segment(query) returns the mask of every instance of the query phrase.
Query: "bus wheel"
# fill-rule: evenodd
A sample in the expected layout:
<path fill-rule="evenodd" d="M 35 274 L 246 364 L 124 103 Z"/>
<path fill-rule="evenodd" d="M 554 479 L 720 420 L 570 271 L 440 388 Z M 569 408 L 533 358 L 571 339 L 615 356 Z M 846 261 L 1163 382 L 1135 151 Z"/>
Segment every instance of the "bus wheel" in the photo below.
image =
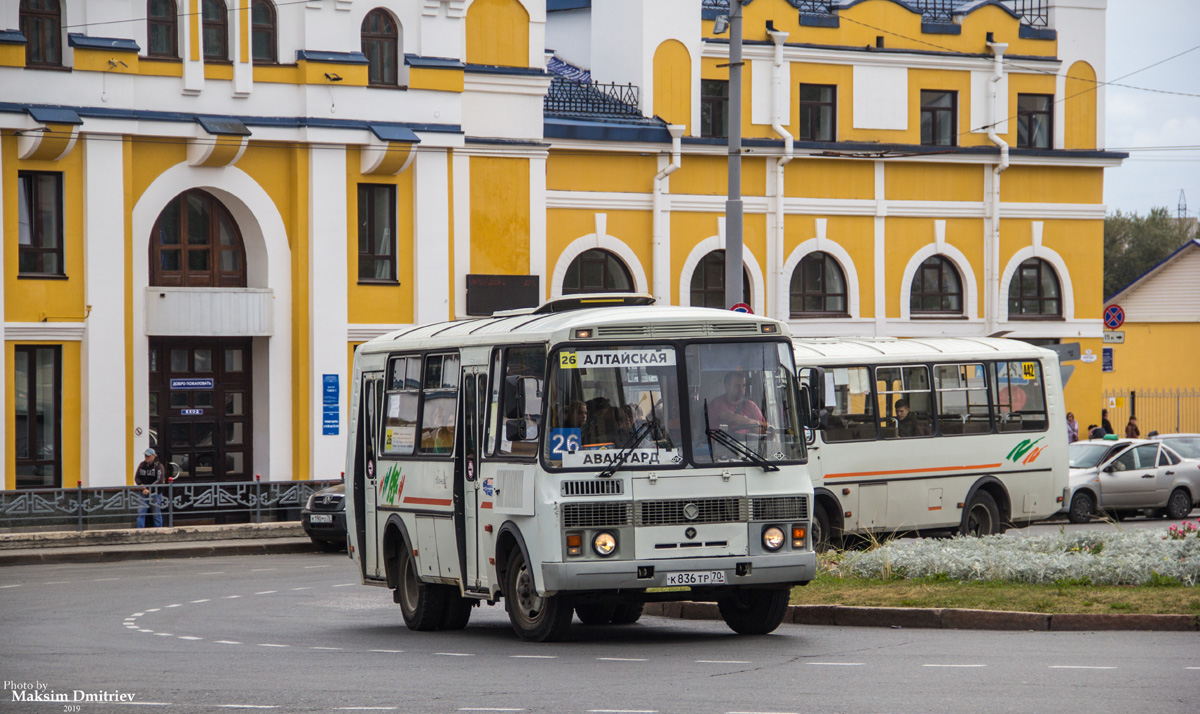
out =
<path fill-rule="evenodd" d="M 574 609 L 568 596 L 562 594 L 543 597 L 537 594 L 532 573 L 520 548 L 515 546 L 510 557 L 505 579 L 505 599 L 510 621 L 518 636 L 527 641 L 555 641 L 563 639 L 569 630 Z"/>
<path fill-rule="evenodd" d="M 575 613 L 583 624 L 591 626 L 609 624 L 613 619 L 616 607 L 615 605 L 598 603 L 583 603 L 575 605 Z"/>
<path fill-rule="evenodd" d="M 830 549 L 830 528 L 829 517 L 823 506 L 817 505 L 815 509 L 814 516 L 811 526 L 813 547 L 816 552 L 824 552 Z"/>
<path fill-rule="evenodd" d="M 444 611 L 438 629 L 447 630 L 460 630 L 466 627 L 470 619 L 473 608 L 477 601 L 460 595 L 456 587 L 448 586 L 442 586 L 443 592 Z"/>
<path fill-rule="evenodd" d="M 1095 506 L 1093 499 L 1088 493 L 1082 492 L 1078 492 L 1072 499 L 1068 514 L 1069 521 L 1076 524 L 1085 523 L 1091 519 Z"/>
<path fill-rule="evenodd" d="M 612 618 L 612 624 L 617 625 L 627 625 L 636 623 L 643 614 L 644 607 L 644 603 L 622 603 L 616 605 L 614 611 Z"/>
<path fill-rule="evenodd" d="M 440 628 L 445 610 L 445 600 L 438 588 L 421 582 L 417 574 L 415 561 L 409 548 L 404 545 L 397 556 L 397 570 L 399 578 L 395 599 L 400 605 L 404 622 L 409 629 L 417 631 L 431 631 Z"/>
<path fill-rule="evenodd" d="M 1169 498 L 1166 509 L 1166 514 L 1169 519 L 1176 520 L 1181 520 L 1186 517 L 1192 509 L 1192 501 L 1191 497 L 1185 489 L 1179 488 L 1172 492 Z"/>
<path fill-rule="evenodd" d="M 966 509 L 961 534 L 969 536 L 982 536 L 1000 533 L 1000 523 L 999 510 L 994 499 L 987 492 L 979 491 L 972 498 Z"/>
<path fill-rule="evenodd" d="M 770 633 L 778 627 L 786 612 L 791 589 L 742 589 L 718 600 L 718 608 L 726 624 L 739 635 L 761 635 Z"/>

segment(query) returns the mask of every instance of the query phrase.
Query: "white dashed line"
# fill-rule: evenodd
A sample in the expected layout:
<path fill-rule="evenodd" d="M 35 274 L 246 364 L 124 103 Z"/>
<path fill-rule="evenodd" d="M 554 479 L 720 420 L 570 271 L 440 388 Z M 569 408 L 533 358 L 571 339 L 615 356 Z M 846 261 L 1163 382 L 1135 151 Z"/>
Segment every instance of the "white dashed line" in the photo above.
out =
<path fill-rule="evenodd" d="M 277 705 L 263 705 L 241 704 L 220 704 L 214 705 L 218 708 L 250 709 L 276 709 L 280 707 Z"/>
<path fill-rule="evenodd" d="M 937 668 L 982 668 L 987 666 L 983 664 L 923 664 L 922 667 Z"/>
<path fill-rule="evenodd" d="M 126 624 L 127 629 L 141 629 L 135 624 Z"/>
<path fill-rule="evenodd" d="M 289 647 L 289 645 L 283 644 L 279 644 L 261 643 L 258 646 L 278 648 L 284 648 Z"/>
<path fill-rule="evenodd" d="M 264 591 L 253 593 L 256 595 L 260 595 L 273 594 L 279 592 L 275 590 L 271 590 L 269 591 Z"/>
<path fill-rule="evenodd" d="M 42 584 L 48 585 L 69 584 L 73 581 L 49 581 Z M 14 586 L 5 586 L 8 587 L 16 587 Z"/>
<path fill-rule="evenodd" d="M 645 662 L 649 660 L 645 658 L 628 658 L 606 657 L 598 657 L 597 660 L 602 661 L 630 662 Z"/>
<path fill-rule="evenodd" d="M 498 708 L 468 707 L 466 708 L 459 708 L 458 711 L 467 711 L 490 712 L 520 712 L 526 710 L 522 708 Z"/>
<path fill-rule="evenodd" d="M 591 714 L 657 714 L 658 710 L 625 710 L 603 709 L 594 709 L 592 710 L 586 710 Z"/>
<path fill-rule="evenodd" d="M 153 609 L 149 609 L 144 612 L 150 613 L 151 612 L 156 612 L 160 611 L 160 608 L 155 608 Z"/>
<path fill-rule="evenodd" d="M 305 569 L 313 569 L 326 568 L 331 567 L 331 566 L 327 564 L 325 565 L 314 565 L 304 566 Z"/>
<path fill-rule="evenodd" d="M 215 643 L 221 644 L 234 645 L 239 645 L 243 643 L 237 641 L 219 640 Z"/>
<path fill-rule="evenodd" d="M 0 589 L 5 589 L 19 587 L 23 585 L 21 584 L 9 584 L 11 585 L 6 585 L 0 586 Z M 46 583 L 49 584 L 51 583 Z"/>
<path fill-rule="evenodd" d="M 395 706 L 389 707 L 371 707 L 361 706 L 359 707 L 338 707 L 333 709 L 336 711 L 393 711 L 399 709 Z"/>
<path fill-rule="evenodd" d="M 150 629 L 139 629 L 139 632 L 148 633 L 153 633 L 154 631 Z"/>
<path fill-rule="evenodd" d="M 1055 669 L 1067 669 L 1090 670 L 1114 670 L 1118 667 L 1112 666 L 1089 666 L 1067 665 L 1052 665 L 1048 668 Z"/>
<path fill-rule="evenodd" d="M 203 640 L 203 637 L 191 636 L 180 636 L 179 639 L 193 641 Z"/>
<path fill-rule="evenodd" d="M 305 586 L 307 587 L 297 587 L 290 589 L 293 591 L 301 591 L 305 590 L 314 589 L 310 586 Z"/>
<path fill-rule="evenodd" d="M 93 579 L 92 582 L 99 582 L 116 581 L 120 579 L 121 578 L 117 578 L 113 577 L 115 578 L 107 578 Z"/>
<path fill-rule="evenodd" d="M 180 607 L 183 605 L 181 604 L 173 604 L 165 606 L 167 608 L 175 608 Z"/>
<path fill-rule="evenodd" d="M 153 633 L 157 636 L 171 637 L 174 636 L 172 633 L 158 632 Z"/>
<path fill-rule="evenodd" d="M 439 656 L 465 657 L 470 657 L 476 655 L 469 653 L 463 653 L 441 652 L 435 652 L 434 655 Z"/>
<path fill-rule="evenodd" d="M 336 647 L 332 647 L 314 646 L 309 649 L 318 650 L 339 651 L 343 648 Z"/>
<path fill-rule="evenodd" d="M 252 569 L 251 572 L 256 572 L 273 571 L 278 569 L 276 568 L 260 568 L 258 569 Z"/>
<path fill-rule="evenodd" d="M 1184 669 L 1189 670 L 1200 670 L 1200 667 L 1187 667 Z"/>
<path fill-rule="evenodd" d="M 209 599 L 201 599 L 197 600 L 190 601 L 191 603 L 192 604 L 196 604 L 208 602 L 211 600 Z"/>
<path fill-rule="evenodd" d="M 349 587 L 355 585 L 355 583 L 345 583 L 343 584 L 336 584 L 331 587 L 337 588 L 344 587 Z"/>
<path fill-rule="evenodd" d="M 750 661 L 733 661 L 703 660 L 696 660 L 695 663 L 718 664 L 750 664 Z"/>
<path fill-rule="evenodd" d="M 401 650 L 377 649 L 373 649 L 368 652 L 381 653 L 401 653 L 405 651 Z"/>
<path fill-rule="evenodd" d="M 146 613 L 140 612 L 136 612 L 138 613 L 134 613 L 131 617 L 135 617 L 133 618 L 139 617 L 144 615 Z"/>
<path fill-rule="evenodd" d="M 810 662 L 806 665 L 813 666 L 863 666 L 863 663 L 851 662 Z"/>
<path fill-rule="evenodd" d="M 197 575 L 219 575 L 224 574 L 224 571 L 209 571 L 211 572 L 206 572 L 200 573 Z"/>
<path fill-rule="evenodd" d="M 223 599 L 236 599 L 242 597 L 241 595 L 230 595 L 228 596 L 223 596 L 222 600 Z"/>
<path fill-rule="evenodd" d="M 738 711 L 734 712 L 728 712 L 725 714 L 798 714 L 794 712 L 773 712 L 751 711 L 748 712 L 744 711 Z"/>
<path fill-rule="evenodd" d="M 544 655 L 512 655 L 511 658 L 543 659 L 556 659 L 558 656 Z"/>

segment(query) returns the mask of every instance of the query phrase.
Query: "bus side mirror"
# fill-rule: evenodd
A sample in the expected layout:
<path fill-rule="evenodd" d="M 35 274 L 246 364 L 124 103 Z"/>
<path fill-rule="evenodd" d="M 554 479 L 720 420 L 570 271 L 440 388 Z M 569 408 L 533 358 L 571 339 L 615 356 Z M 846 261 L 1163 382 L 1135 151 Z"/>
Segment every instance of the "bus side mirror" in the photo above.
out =
<path fill-rule="evenodd" d="M 536 440 L 538 436 L 538 425 L 523 418 L 516 419 L 507 419 L 505 422 L 505 439 L 511 442 Z"/>
<path fill-rule="evenodd" d="M 535 377 L 508 377 L 505 389 L 505 415 L 507 419 L 520 419 L 526 417 L 537 418 L 541 413 L 541 380 Z"/>
<path fill-rule="evenodd" d="M 801 396 L 800 403 L 805 413 L 806 426 L 813 429 L 822 429 L 822 412 L 825 407 L 826 388 L 825 370 L 820 367 L 808 367 L 799 370 L 801 385 Z"/>

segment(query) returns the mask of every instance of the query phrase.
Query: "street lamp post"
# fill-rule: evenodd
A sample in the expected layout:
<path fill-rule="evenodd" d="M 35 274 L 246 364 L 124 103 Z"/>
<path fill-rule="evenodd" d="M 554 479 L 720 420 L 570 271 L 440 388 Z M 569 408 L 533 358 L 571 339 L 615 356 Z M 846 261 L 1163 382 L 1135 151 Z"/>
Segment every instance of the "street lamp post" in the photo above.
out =
<path fill-rule="evenodd" d="M 741 193 L 742 89 L 742 6 L 753 0 L 730 0 L 730 12 L 728 16 L 728 26 L 730 34 L 729 66 L 728 193 L 726 205 L 725 256 L 725 308 L 731 308 L 743 300 L 743 203 Z"/>

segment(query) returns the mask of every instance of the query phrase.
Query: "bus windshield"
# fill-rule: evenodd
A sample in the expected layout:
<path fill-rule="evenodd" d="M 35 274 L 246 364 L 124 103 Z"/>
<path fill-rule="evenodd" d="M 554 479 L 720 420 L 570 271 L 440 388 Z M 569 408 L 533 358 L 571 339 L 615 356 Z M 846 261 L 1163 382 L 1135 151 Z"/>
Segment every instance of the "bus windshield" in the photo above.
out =
<path fill-rule="evenodd" d="M 545 458 L 549 465 L 564 468 L 603 468 L 613 465 L 622 449 L 632 449 L 622 468 L 683 466 L 682 443 L 676 348 L 664 344 L 563 349 L 553 358 L 545 448 Z M 642 437 L 632 444 L 635 433 Z"/>
<path fill-rule="evenodd" d="M 754 460 L 727 443 L 730 438 L 766 461 L 791 461 L 804 459 L 803 438 L 799 427 L 791 350 L 785 343 L 713 343 L 688 345 L 685 350 L 686 358 L 693 463 L 700 466 L 721 462 Z"/>

